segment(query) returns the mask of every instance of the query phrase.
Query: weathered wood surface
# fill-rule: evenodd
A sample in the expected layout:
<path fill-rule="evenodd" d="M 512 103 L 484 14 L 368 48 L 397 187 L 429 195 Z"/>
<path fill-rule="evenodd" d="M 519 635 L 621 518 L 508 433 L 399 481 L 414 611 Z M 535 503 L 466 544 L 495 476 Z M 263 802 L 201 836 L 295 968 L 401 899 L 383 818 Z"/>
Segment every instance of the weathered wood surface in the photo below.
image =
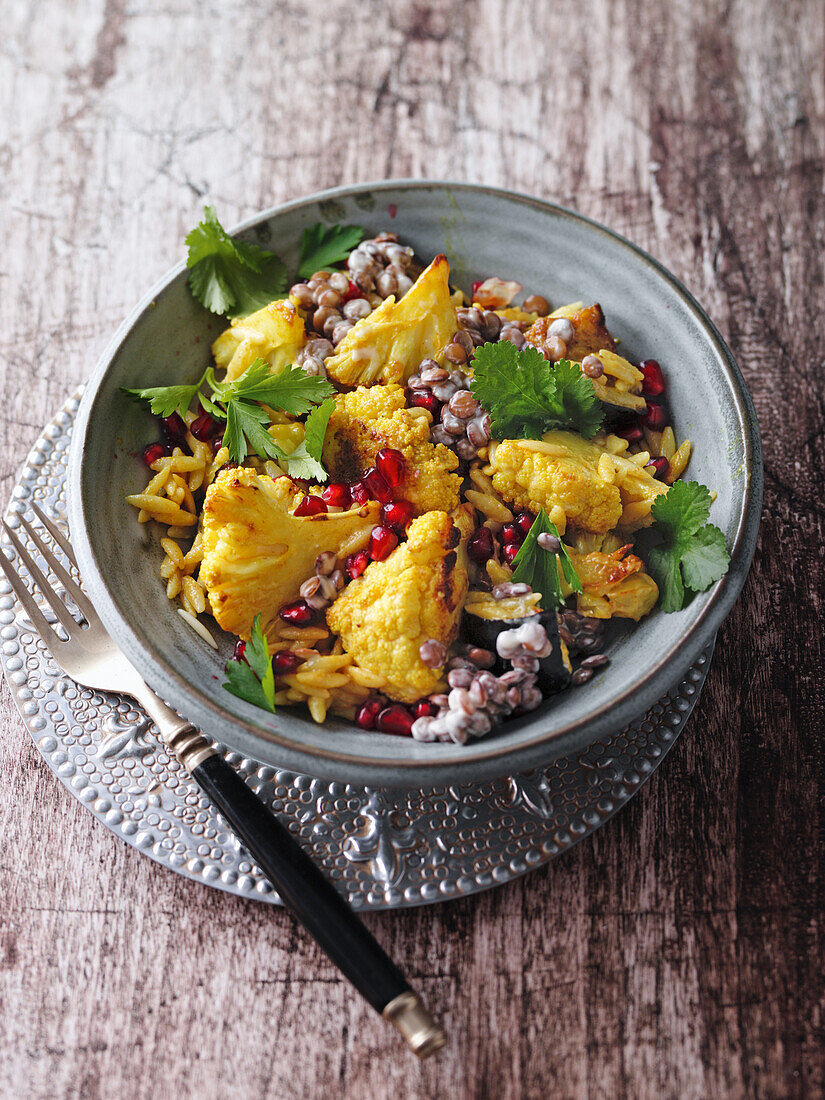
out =
<path fill-rule="evenodd" d="M 648 248 L 695 290 L 729 340 L 751 385 L 766 441 L 767 495 L 760 550 L 744 596 L 723 630 L 701 706 L 667 762 L 618 819 L 544 870 L 484 896 L 421 911 L 371 917 L 367 922 L 445 1018 L 452 1040 L 445 1054 L 420 1069 L 283 914 L 202 888 L 159 868 L 101 828 L 46 772 L 3 687 L 0 1092 L 4 1097 L 545 1097 L 817 1097 L 825 1092 L 823 941 L 823 695 L 821 551 L 823 540 L 825 16 L 820 0 L 479 2 L 242 2 L 5 0 L 0 55 L 0 357 L 4 387 L 0 495 L 7 496 L 20 463 L 42 424 L 89 370 L 112 330 L 142 292 L 181 254 L 181 236 L 209 195 L 229 223 L 275 202 L 349 180 L 406 175 L 461 178 L 505 185 L 571 204 Z"/>

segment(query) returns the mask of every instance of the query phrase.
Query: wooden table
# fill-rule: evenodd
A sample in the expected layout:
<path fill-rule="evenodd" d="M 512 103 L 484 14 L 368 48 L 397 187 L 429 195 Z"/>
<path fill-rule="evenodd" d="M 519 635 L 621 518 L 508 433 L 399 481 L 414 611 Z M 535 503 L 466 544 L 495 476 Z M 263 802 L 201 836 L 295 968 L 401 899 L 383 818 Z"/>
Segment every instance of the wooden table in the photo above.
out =
<path fill-rule="evenodd" d="M 368 919 L 369 925 L 444 1018 L 452 1040 L 443 1055 L 420 1068 L 283 913 L 204 889 L 154 865 L 107 833 L 48 775 L 3 687 L 0 1083 L 2 1097 L 84 1098 L 549 1097 L 817 1097 L 825 1090 L 823 944 L 823 696 L 821 546 L 823 541 L 825 24 L 821 1 L 601 0 L 275 3 L 6 0 L 1 51 L 0 358 L 4 387 L 0 465 L 4 498 L 39 428 L 89 371 L 113 329 L 145 289 L 182 255 L 182 236 L 211 197 L 228 225 L 267 205 L 341 182 L 395 176 L 456 178 L 508 186 L 565 203 L 613 227 L 656 255 L 696 293 L 726 336 L 750 384 L 765 435 L 767 487 L 761 546 L 745 593 L 722 631 L 702 702 L 667 762 L 617 819 L 548 867 L 510 885 L 465 901 Z"/>

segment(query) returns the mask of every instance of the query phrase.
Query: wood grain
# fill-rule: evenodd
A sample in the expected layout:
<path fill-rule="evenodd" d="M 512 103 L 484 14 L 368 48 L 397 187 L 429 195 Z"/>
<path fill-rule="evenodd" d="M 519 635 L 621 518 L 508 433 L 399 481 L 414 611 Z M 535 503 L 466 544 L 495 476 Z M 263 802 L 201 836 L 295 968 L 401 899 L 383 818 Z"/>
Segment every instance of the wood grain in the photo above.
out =
<path fill-rule="evenodd" d="M 823 872 L 823 701 L 822 604 L 825 252 L 825 10 L 819 0 L 557 0 L 264 2 L 6 0 L 0 58 L 0 240 L 0 356 L 5 401 L 0 426 L 0 495 L 6 495 L 39 428 L 89 370 L 110 334 L 147 286 L 180 256 L 181 240 L 205 196 L 215 200 L 228 224 L 272 203 L 342 182 L 389 176 L 448 177 L 509 186 L 575 206 L 649 249 L 693 289 L 727 337 L 752 389 L 766 443 L 767 491 L 760 549 L 744 595 L 723 630 L 701 705 L 665 765 L 618 819 L 544 870 L 487 895 L 417 912 L 371 916 L 367 923 L 446 1019 L 452 1042 L 441 1057 L 419 1068 L 282 913 L 220 895 L 164 871 L 102 830 L 46 772 L 3 687 L 0 958 L 0 1095 L 85 1098 L 526 1097 L 819 1097 L 825 1095 Z"/>

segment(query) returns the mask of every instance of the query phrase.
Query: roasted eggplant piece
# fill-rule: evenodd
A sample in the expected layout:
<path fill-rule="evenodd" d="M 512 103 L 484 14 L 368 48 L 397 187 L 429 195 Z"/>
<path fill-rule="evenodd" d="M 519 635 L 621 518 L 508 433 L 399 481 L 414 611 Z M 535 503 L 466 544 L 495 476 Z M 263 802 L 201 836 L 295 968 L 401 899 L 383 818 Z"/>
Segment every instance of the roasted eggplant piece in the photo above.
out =
<path fill-rule="evenodd" d="M 526 622 L 537 621 L 543 626 L 553 647 L 551 653 L 547 657 L 540 659 L 536 684 L 545 695 L 561 691 L 570 684 L 572 669 L 566 647 L 559 634 L 556 611 L 539 611 L 527 603 L 523 613 L 513 616 L 514 604 L 527 601 L 530 597 L 496 600 L 491 595 L 484 598 L 473 598 L 465 607 L 462 635 L 473 645 L 489 650 L 495 655 L 496 661 L 492 671 L 498 676 L 509 669 L 510 665 L 498 655 L 496 645 L 498 637 L 502 632 L 520 627 Z"/>

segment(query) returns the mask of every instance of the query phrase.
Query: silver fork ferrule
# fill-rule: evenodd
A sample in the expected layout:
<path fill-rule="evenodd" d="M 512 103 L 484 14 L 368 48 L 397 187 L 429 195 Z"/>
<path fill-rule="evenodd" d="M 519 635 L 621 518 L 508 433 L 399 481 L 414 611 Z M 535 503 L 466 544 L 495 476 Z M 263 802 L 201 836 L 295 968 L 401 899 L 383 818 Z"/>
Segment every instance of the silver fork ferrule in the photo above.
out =
<path fill-rule="evenodd" d="M 217 751 L 197 729 L 189 723 L 178 729 L 162 734 L 164 742 L 171 750 L 182 765 L 191 772 L 200 764 L 211 756 L 217 755 Z"/>

